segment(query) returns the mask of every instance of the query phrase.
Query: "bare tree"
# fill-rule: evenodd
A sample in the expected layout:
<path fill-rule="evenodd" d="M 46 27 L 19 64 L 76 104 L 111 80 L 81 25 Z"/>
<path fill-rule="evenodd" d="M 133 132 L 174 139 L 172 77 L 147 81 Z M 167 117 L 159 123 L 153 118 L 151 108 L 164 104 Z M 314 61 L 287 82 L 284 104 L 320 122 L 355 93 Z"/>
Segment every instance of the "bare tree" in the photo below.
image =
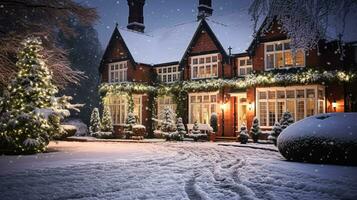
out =
<path fill-rule="evenodd" d="M 44 45 L 44 49 L 42 53 L 48 65 L 53 73 L 54 80 L 57 86 L 62 87 L 69 83 L 78 83 L 79 79 L 84 76 L 82 72 L 71 69 L 70 63 L 68 60 L 66 50 L 57 41 L 57 37 L 60 32 L 67 37 L 75 37 L 77 33 L 70 25 L 72 23 L 77 23 L 90 26 L 94 24 L 98 17 L 96 10 L 85 6 L 72 0 L 58 0 L 54 1 L 50 0 L 0 0 L 0 86 L 7 84 L 17 70 L 16 65 L 16 55 L 22 40 L 30 36 L 36 36 L 41 38 Z"/>
<path fill-rule="evenodd" d="M 327 31 L 332 31 L 333 30 L 335 38 L 340 39 L 343 37 L 345 30 L 345 26 L 347 17 L 352 11 L 356 13 L 357 1 L 355 0 L 253 0 L 251 5 L 249 11 L 252 16 L 255 23 L 255 31 L 259 22 L 265 20 L 261 30 L 262 33 L 269 30 L 271 24 L 274 20 L 281 25 L 282 31 L 286 33 L 289 38 L 291 38 L 291 44 L 294 49 L 301 48 L 305 50 L 309 50 L 317 47 L 318 40 L 326 39 Z"/>

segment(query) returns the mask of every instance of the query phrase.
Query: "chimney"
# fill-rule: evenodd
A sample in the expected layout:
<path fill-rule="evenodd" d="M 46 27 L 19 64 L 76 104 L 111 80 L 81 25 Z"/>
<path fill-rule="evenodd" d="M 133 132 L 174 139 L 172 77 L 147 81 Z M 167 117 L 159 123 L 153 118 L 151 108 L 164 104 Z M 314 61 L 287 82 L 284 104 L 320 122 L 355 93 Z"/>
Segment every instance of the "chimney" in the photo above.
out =
<path fill-rule="evenodd" d="M 140 32 L 144 32 L 145 27 L 144 25 L 143 8 L 145 4 L 145 0 L 128 0 L 129 12 L 128 23 L 127 27 L 128 29 Z"/>
<path fill-rule="evenodd" d="M 198 13 L 197 19 L 199 20 L 207 17 L 211 16 L 213 12 L 212 5 L 212 0 L 199 0 Z"/>

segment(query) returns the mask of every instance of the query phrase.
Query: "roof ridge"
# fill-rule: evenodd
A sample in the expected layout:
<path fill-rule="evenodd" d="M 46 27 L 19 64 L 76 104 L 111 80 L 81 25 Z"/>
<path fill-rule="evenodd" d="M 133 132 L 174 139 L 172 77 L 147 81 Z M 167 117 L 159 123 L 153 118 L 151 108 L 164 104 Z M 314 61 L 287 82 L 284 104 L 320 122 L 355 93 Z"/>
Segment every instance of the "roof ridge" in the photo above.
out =
<path fill-rule="evenodd" d="M 135 33 L 139 35 L 142 35 L 154 38 L 154 35 L 151 35 L 146 32 L 140 32 L 133 30 L 128 29 L 124 27 L 119 27 L 120 30 L 129 31 L 127 32 Z"/>

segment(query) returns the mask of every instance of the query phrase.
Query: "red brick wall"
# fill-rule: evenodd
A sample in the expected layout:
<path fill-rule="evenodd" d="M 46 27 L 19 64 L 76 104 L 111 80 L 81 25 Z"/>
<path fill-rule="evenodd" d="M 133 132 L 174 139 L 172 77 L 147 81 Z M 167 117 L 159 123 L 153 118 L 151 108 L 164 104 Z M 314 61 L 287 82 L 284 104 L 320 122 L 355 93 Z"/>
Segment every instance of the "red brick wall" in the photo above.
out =
<path fill-rule="evenodd" d="M 198 36 L 198 37 L 195 44 L 191 46 L 191 53 L 199 53 L 205 51 L 209 51 L 218 50 L 218 48 L 215 44 L 212 39 L 207 32 L 203 30 Z"/>

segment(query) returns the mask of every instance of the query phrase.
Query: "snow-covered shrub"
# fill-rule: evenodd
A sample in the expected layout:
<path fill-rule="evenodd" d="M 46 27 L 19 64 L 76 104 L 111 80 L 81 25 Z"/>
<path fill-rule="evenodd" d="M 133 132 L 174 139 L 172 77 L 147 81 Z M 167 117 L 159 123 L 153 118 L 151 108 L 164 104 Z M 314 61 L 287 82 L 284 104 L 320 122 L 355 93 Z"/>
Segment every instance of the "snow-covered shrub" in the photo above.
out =
<path fill-rule="evenodd" d="M 192 134 L 201 134 L 201 131 L 199 129 L 199 125 L 197 121 L 195 121 L 193 126 L 192 131 L 191 129 Z"/>
<path fill-rule="evenodd" d="M 91 114 L 90 121 L 89 131 L 91 135 L 95 134 L 99 132 L 100 132 L 101 123 L 100 122 L 100 117 L 98 108 L 94 108 Z"/>
<path fill-rule="evenodd" d="M 127 117 L 126 122 L 124 129 L 124 133 L 126 138 L 129 139 L 133 134 L 133 127 L 137 122 L 137 120 L 134 114 L 130 112 Z"/>
<path fill-rule="evenodd" d="M 166 106 L 160 115 L 162 116 L 162 120 L 160 130 L 167 140 L 170 140 L 176 137 L 177 133 L 177 127 L 176 129 L 175 119 L 176 115 L 171 108 L 167 107 Z"/>
<path fill-rule="evenodd" d="M 62 139 L 67 137 L 74 136 L 76 134 L 77 130 L 77 128 L 75 126 L 71 125 L 62 125 L 60 126 L 64 129 L 65 133 L 66 134 L 60 135 L 62 136 L 58 139 Z"/>
<path fill-rule="evenodd" d="M 283 130 L 289 126 L 290 125 L 294 123 L 294 121 L 293 117 L 290 112 L 284 112 L 280 121 L 280 125 L 282 130 Z"/>
<path fill-rule="evenodd" d="M 218 131 L 218 118 L 217 113 L 212 113 L 211 117 L 210 118 L 210 125 L 213 129 L 213 130 L 216 134 Z"/>
<path fill-rule="evenodd" d="M 246 144 L 248 142 L 249 136 L 247 128 L 245 124 L 243 123 L 240 128 L 239 137 L 239 139 L 242 144 Z"/>
<path fill-rule="evenodd" d="M 78 105 L 73 105 L 69 103 L 70 97 L 65 96 L 61 97 L 55 97 L 58 90 L 52 82 L 52 75 L 45 63 L 41 53 L 42 48 L 40 39 L 34 38 L 28 38 L 23 43 L 23 47 L 18 54 L 18 60 L 16 64 L 19 70 L 17 75 L 7 88 L 1 104 L 0 110 L 2 113 L 0 117 L 1 124 L 0 131 L 0 140 L 3 141 L 1 149 L 5 149 L 14 153 L 33 153 L 45 151 L 47 145 L 53 136 L 63 134 L 63 129 L 60 125 L 61 120 L 70 114 L 68 109 L 74 108 L 76 110 Z"/>
<path fill-rule="evenodd" d="M 252 124 L 251 130 L 250 131 L 252 138 L 255 143 L 258 142 L 259 136 L 261 135 L 261 131 L 259 121 L 257 117 L 254 117 Z"/>
<path fill-rule="evenodd" d="M 177 120 L 176 124 L 177 130 L 177 134 L 175 138 L 175 140 L 177 140 L 181 141 L 185 138 L 184 137 L 187 133 L 185 128 L 185 124 L 184 126 L 183 121 L 181 117 L 180 116 Z"/>
<path fill-rule="evenodd" d="M 79 119 L 69 119 L 71 120 L 67 120 L 61 124 L 66 125 L 71 125 L 75 126 L 77 131 L 76 130 L 75 136 L 84 136 L 88 135 L 88 128 L 86 124 Z"/>
<path fill-rule="evenodd" d="M 307 162 L 320 163 L 352 164 L 357 166 L 357 113 L 330 113 L 326 114 L 322 114 L 305 118 L 287 127 L 279 136 L 277 140 L 277 145 L 280 153 L 288 160 Z"/>
<path fill-rule="evenodd" d="M 133 126 L 132 129 L 133 133 L 132 138 L 137 139 L 143 139 L 146 135 L 146 127 L 142 125 L 138 124 L 137 124 Z"/>
<path fill-rule="evenodd" d="M 276 147 L 277 144 L 277 139 L 280 134 L 282 131 L 282 130 L 281 126 L 279 122 L 275 122 L 275 123 L 269 136 L 268 135 L 268 140 L 272 141 Z"/>
<path fill-rule="evenodd" d="M 102 114 L 101 131 L 104 132 L 113 132 L 113 126 L 112 119 L 109 108 L 108 106 L 104 106 L 103 114 Z"/>

